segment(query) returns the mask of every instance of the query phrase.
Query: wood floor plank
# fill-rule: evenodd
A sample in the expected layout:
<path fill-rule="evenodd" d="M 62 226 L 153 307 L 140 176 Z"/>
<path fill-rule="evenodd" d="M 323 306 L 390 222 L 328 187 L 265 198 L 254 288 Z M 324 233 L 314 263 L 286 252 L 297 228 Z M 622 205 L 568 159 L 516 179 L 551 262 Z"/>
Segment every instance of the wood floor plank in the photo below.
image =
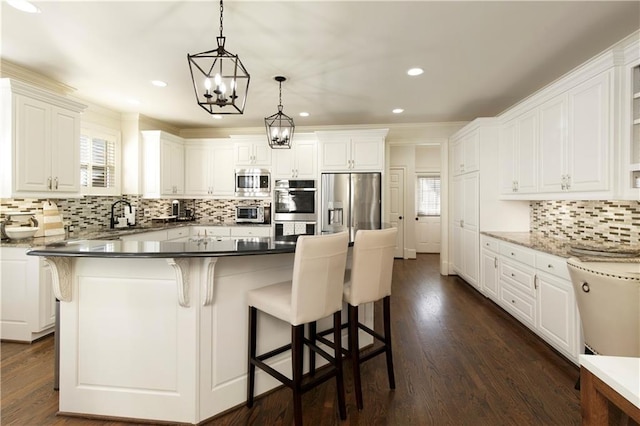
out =
<path fill-rule="evenodd" d="M 357 412 L 350 366 L 345 362 L 345 383 L 348 419 L 340 421 L 336 410 L 335 382 L 331 380 L 303 395 L 304 424 L 317 426 L 364 425 L 580 425 L 579 392 L 574 389 L 578 368 L 558 354 L 533 333 L 459 278 L 440 276 L 439 255 L 418 255 L 417 260 L 395 260 L 391 304 L 394 361 L 397 389 L 389 391 L 384 356 L 374 358 L 362 366 L 364 410 Z M 1 404 L 0 425 L 96 425 L 106 426 L 132 424 L 110 421 L 57 416 L 58 395 L 53 389 L 53 337 L 48 337 L 29 345 L 5 342 L 1 344 Z M 252 411 L 242 406 L 205 423 L 212 426 L 229 425 L 291 425 L 293 418 L 290 390 L 282 388 L 256 400 Z M 382 330 L 381 306 L 376 306 L 376 330 Z"/>

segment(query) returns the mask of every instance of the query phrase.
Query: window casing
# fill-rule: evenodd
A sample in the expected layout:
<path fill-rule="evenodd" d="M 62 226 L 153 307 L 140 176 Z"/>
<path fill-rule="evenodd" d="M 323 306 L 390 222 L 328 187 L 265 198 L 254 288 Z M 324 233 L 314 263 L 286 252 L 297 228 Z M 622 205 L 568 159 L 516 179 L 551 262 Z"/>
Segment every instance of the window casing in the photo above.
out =
<path fill-rule="evenodd" d="M 417 216 L 440 216 L 441 208 L 441 180 L 439 175 L 422 175 L 417 177 L 416 188 L 416 200 Z"/>
<path fill-rule="evenodd" d="M 88 127 L 81 129 L 80 152 L 80 180 L 82 193 L 89 195 L 120 195 L 121 189 L 120 177 L 121 171 L 119 133 L 113 130 Z"/>

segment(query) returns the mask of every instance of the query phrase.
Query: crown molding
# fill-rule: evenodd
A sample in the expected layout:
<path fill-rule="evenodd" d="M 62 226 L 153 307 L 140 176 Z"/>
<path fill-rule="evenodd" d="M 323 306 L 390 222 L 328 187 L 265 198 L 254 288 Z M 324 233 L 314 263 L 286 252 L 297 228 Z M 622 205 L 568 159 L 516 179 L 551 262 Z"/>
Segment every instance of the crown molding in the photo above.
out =
<path fill-rule="evenodd" d="M 21 81 L 65 96 L 73 94 L 76 90 L 75 88 L 50 78 L 28 68 L 26 68 L 11 62 L 4 59 L 0 59 L 0 77 L 4 78 L 8 78 Z"/>

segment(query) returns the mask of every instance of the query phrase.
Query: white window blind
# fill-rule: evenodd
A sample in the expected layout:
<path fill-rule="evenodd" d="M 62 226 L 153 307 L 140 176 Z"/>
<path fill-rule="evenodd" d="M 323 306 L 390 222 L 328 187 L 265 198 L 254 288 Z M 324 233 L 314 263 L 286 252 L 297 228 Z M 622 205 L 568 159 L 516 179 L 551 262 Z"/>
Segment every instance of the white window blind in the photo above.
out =
<path fill-rule="evenodd" d="M 418 176 L 416 189 L 417 201 L 417 216 L 440 216 L 441 207 L 440 198 L 440 192 L 441 188 L 439 176 Z"/>
<path fill-rule="evenodd" d="M 81 186 L 88 188 L 115 188 L 116 184 L 116 142 L 101 138 L 94 138 L 82 134 L 81 139 L 80 161 L 81 165 Z"/>

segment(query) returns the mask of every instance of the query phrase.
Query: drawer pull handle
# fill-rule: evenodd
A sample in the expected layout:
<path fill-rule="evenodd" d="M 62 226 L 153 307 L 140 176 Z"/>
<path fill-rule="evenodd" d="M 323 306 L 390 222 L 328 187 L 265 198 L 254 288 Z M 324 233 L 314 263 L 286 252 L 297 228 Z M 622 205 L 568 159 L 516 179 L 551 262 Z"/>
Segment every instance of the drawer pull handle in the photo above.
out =
<path fill-rule="evenodd" d="M 554 265 L 548 264 L 548 268 L 550 268 L 550 269 L 554 267 L 552 266 Z"/>
<path fill-rule="evenodd" d="M 588 293 L 590 290 L 589 284 L 586 282 L 585 281 L 582 285 L 582 288 L 583 292 Z"/>
<path fill-rule="evenodd" d="M 515 304 L 515 300 L 511 300 L 512 303 Z"/>
<path fill-rule="evenodd" d="M 515 253 L 511 252 L 511 256 L 515 256 Z"/>
<path fill-rule="evenodd" d="M 515 277 L 515 274 L 513 273 L 510 274 L 512 275 L 510 276 Z"/>

